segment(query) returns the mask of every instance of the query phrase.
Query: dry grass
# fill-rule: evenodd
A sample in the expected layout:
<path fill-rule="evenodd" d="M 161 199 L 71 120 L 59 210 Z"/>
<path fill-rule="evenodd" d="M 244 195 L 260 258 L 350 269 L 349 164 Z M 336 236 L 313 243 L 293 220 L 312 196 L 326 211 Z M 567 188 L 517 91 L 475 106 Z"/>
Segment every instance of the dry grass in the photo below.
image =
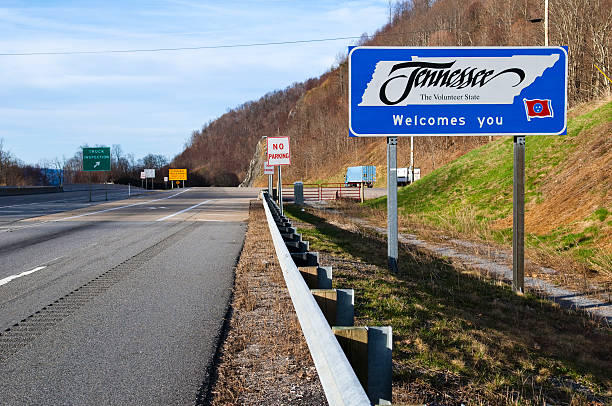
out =
<path fill-rule="evenodd" d="M 391 275 L 386 269 L 386 243 L 375 234 L 351 224 L 341 228 L 342 214 L 308 210 L 304 212 L 286 210 L 301 221 L 298 225 L 313 249 L 322 253 L 323 263 L 334 266 L 334 287 L 350 287 L 356 290 L 356 322 L 360 325 L 391 325 L 394 330 L 393 354 L 394 364 L 393 403 L 471 404 L 516 405 L 566 404 L 571 405 L 597 405 L 612 404 L 612 332 L 596 320 L 566 310 L 532 295 L 516 296 L 508 287 L 479 273 L 461 269 L 446 261 L 404 246 L 400 252 L 400 273 Z"/>
<path fill-rule="evenodd" d="M 587 262 L 579 260 L 567 252 L 552 248 L 544 244 L 534 244 L 526 249 L 526 276 L 536 277 L 566 288 L 572 289 L 604 301 L 609 301 L 612 294 L 612 255 L 599 251 L 594 251 Z M 512 250 L 510 246 L 496 242 L 496 233 L 488 225 L 477 219 L 473 211 L 465 209 L 456 211 L 452 217 L 440 217 L 436 225 L 419 215 L 410 215 L 402 212 L 399 216 L 400 233 L 413 234 L 424 241 L 452 247 L 461 252 L 478 256 L 511 267 Z M 331 211 L 328 215 L 330 219 L 346 223 L 347 218 L 364 218 L 369 224 L 386 229 L 386 212 L 349 201 L 337 201 L 330 204 Z M 454 239 L 469 242 L 470 245 L 458 245 L 453 242 Z M 551 273 L 543 270 L 542 268 L 552 269 L 557 272 Z M 507 259 L 500 259 L 499 253 L 503 253 Z"/>
<path fill-rule="evenodd" d="M 227 335 L 222 347 L 220 361 L 217 370 L 217 380 L 212 390 L 212 405 L 231 405 L 292 404 L 317 405 L 326 404 L 322 389 L 284 282 L 275 254 L 261 202 L 253 201 L 250 208 L 249 225 L 244 248 L 237 268 L 232 307 L 233 312 Z"/>

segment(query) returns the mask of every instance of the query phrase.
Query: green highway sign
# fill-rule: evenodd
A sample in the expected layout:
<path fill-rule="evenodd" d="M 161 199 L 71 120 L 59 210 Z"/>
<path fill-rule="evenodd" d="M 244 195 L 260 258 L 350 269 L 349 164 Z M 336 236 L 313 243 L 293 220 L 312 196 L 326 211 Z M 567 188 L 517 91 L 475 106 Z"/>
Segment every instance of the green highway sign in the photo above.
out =
<path fill-rule="evenodd" d="M 110 151 L 110 147 L 83 147 L 83 171 L 110 171 L 111 167 Z"/>

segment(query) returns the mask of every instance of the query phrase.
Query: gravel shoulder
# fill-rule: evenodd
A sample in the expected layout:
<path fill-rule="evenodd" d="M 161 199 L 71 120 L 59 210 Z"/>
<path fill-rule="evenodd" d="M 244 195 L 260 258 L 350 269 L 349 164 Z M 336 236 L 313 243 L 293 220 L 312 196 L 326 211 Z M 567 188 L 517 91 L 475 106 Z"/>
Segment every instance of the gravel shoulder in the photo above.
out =
<path fill-rule="evenodd" d="M 284 281 L 280 267 L 277 261 L 261 201 L 253 200 L 250 205 L 249 223 L 244 247 L 236 271 L 236 276 L 226 336 L 220 348 L 214 379 L 210 394 L 210 404 L 215 405 L 259 405 L 263 404 L 286 405 L 327 405 L 325 397 Z"/>

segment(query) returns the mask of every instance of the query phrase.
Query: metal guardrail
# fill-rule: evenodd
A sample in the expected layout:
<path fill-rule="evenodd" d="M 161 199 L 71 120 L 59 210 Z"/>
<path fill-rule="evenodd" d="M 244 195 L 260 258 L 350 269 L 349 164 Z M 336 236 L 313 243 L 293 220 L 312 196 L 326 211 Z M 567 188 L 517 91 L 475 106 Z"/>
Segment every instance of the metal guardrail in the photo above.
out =
<path fill-rule="evenodd" d="M 371 404 L 353 369 L 330 328 L 328 323 L 295 264 L 278 229 L 273 215 L 269 205 L 273 204 L 264 192 L 264 207 L 270 231 L 276 252 L 290 296 L 316 368 L 328 402 L 330 406 L 367 406 Z"/>

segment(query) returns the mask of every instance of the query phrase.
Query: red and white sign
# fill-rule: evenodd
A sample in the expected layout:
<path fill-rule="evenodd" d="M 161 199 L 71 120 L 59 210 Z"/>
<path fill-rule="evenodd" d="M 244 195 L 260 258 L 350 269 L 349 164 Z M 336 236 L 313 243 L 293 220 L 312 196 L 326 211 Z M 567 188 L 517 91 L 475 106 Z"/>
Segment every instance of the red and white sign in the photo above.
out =
<path fill-rule="evenodd" d="M 143 170 L 140 174 L 140 178 L 142 179 L 146 179 L 146 174 Z"/>
<path fill-rule="evenodd" d="M 271 166 L 290 165 L 290 150 L 289 137 L 267 137 L 267 164 Z"/>
<path fill-rule="evenodd" d="M 274 166 L 268 165 L 265 161 L 264 163 L 264 175 L 274 175 Z"/>

